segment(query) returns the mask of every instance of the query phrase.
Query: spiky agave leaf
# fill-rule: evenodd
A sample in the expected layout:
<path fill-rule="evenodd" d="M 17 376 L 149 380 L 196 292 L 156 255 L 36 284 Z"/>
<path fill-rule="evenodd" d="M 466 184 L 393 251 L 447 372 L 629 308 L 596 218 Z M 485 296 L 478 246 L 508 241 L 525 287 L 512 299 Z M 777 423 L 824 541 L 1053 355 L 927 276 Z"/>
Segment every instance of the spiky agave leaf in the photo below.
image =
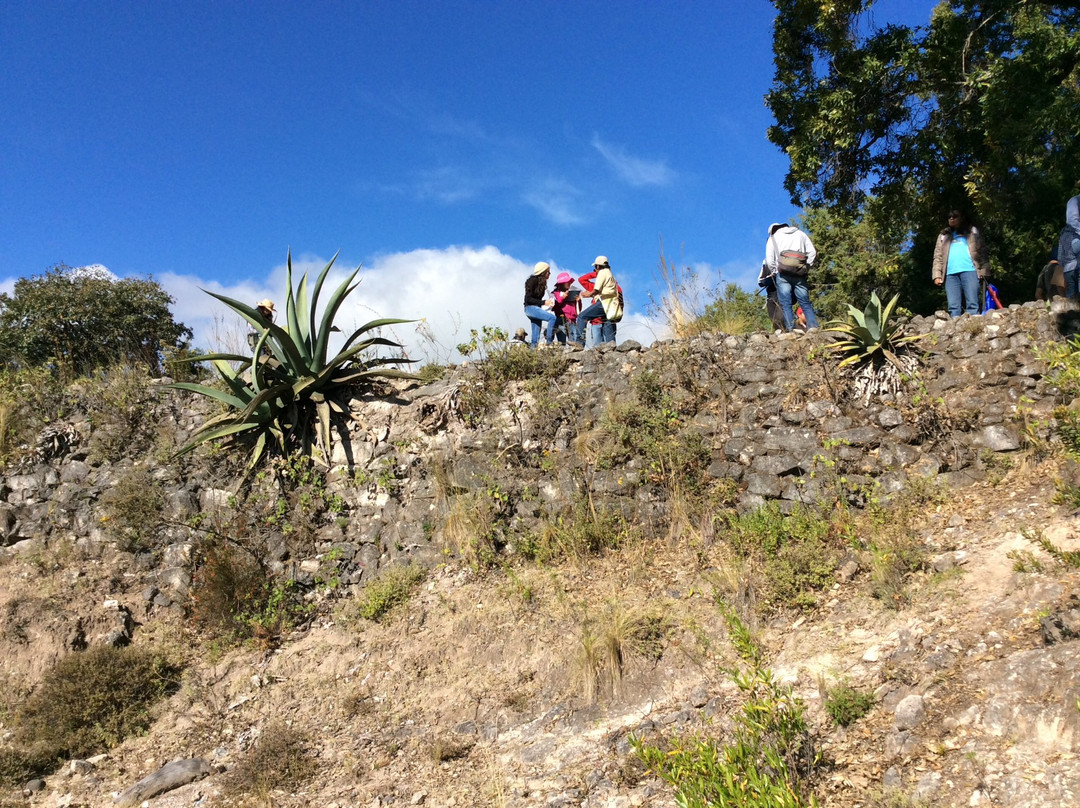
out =
<path fill-rule="evenodd" d="M 332 325 L 346 297 L 359 285 L 354 282 L 361 267 L 346 276 L 329 297 L 322 315 L 318 316 L 319 299 L 337 254 L 325 265 L 311 288 L 306 272 L 293 290 L 291 250 L 287 257 L 287 291 L 285 307 L 287 330 L 261 315 L 254 307 L 220 294 L 206 291 L 245 319 L 260 334 L 251 357 L 228 354 L 209 355 L 229 391 L 184 382 L 173 386 L 216 399 L 230 407 L 232 412 L 210 419 L 192 435 L 190 442 L 177 453 L 183 453 L 208 440 L 238 436 L 250 431 L 257 434 L 249 467 L 255 466 L 272 441 L 284 452 L 289 441 L 298 440 L 310 452 L 313 428 L 314 442 L 322 451 L 324 463 L 331 455 L 331 414 L 346 411 L 330 398 L 338 388 L 377 378 L 416 378 L 411 374 L 383 366 L 414 361 L 384 357 L 358 359 L 364 351 L 380 346 L 400 348 L 398 343 L 370 333 L 384 326 L 410 322 L 403 319 L 386 318 L 371 321 L 352 333 L 336 356 L 327 360 Z M 264 358 L 264 346 L 268 347 L 274 359 Z M 234 370 L 228 362 L 240 362 L 240 370 Z"/>

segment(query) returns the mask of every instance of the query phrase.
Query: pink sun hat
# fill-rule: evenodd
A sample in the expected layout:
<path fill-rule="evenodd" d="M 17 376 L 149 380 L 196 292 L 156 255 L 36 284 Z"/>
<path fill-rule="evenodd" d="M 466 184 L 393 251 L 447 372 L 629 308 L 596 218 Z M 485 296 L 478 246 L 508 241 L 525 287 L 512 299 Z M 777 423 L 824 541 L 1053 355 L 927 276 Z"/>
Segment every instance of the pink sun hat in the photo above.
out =
<path fill-rule="evenodd" d="M 574 279 L 568 272 L 562 272 L 557 276 L 556 281 L 556 285 L 567 283 L 572 283 Z"/>

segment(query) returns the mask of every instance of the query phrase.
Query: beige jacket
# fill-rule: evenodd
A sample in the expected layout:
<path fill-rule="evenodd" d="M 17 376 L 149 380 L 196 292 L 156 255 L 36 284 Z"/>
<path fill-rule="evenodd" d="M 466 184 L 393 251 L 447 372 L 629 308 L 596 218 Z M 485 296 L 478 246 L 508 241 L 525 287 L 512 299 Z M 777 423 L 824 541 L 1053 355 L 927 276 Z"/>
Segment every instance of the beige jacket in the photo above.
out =
<path fill-rule="evenodd" d="M 967 244 L 970 256 L 980 279 L 986 278 L 989 273 L 989 268 L 984 240 L 976 227 L 973 224 L 967 237 Z M 949 251 L 952 239 L 952 232 L 951 228 L 945 228 L 939 235 L 935 248 L 932 269 L 932 281 L 944 280 L 946 274 Z"/>
<path fill-rule="evenodd" d="M 609 267 L 605 267 L 598 270 L 594 283 L 593 297 L 600 300 L 604 310 L 606 319 L 612 322 L 619 322 L 623 316 L 623 308 L 618 293 L 617 283 Z"/>

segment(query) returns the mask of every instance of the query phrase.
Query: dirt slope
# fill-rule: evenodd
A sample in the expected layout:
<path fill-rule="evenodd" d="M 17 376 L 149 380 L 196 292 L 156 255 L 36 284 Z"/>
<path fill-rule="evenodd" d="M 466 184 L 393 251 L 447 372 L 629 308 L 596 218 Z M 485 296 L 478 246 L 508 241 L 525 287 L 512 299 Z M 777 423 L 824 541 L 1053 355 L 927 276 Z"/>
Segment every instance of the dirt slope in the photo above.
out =
<path fill-rule="evenodd" d="M 67 646 L 77 628 L 91 641 L 109 627 L 102 605 L 110 597 L 128 606 L 137 620 L 135 642 L 174 648 L 190 661 L 183 682 L 146 737 L 129 740 L 92 764 L 62 770 L 26 801 L 32 805 L 111 805 L 115 794 L 174 758 L 203 757 L 223 771 L 235 767 L 261 732 L 277 732 L 285 724 L 302 731 L 317 762 L 317 774 L 295 793 L 255 794 L 250 804 L 344 806 L 674 806 L 671 789 L 645 774 L 628 751 L 627 733 L 720 732 L 741 699 L 724 668 L 737 664 L 712 593 L 731 577 L 718 566 L 714 547 L 656 540 L 577 566 L 521 567 L 480 576 L 454 563 L 433 571 L 409 605 L 378 624 L 351 617 L 348 599 L 326 604 L 321 618 L 269 654 L 250 648 L 216 651 L 192 637 L 179 614 L 146 606 L 138 572 L 123 553 L 94 562 L 71 555 L 7 560 L 0 570 L 0 674 L 9 709 Z M 1040 621 L 1070 608 L 1069 597 L 1080 592 L 1080 574 L 1055 563 L 1022 533 L 1037 529 L 1063 549 L 1080 549 L 1076 516 L 1051 503 L 1053 463 L 1038 467 L 1017 469 L 996 485 L 981 483 L 952 493 L 946 502 L 924 514 L 919 526 L 935 564 L 909 584 L 910 603 L 892 610 L 868 595 L 863 575 L 838 583 L 817 611 L 784 615 L 757 629 L 773 668 L 805 700 L 827 762 L 817 789 L 826 806 L 1074 806 L 1080 803 L 1079 641 L 1045 645 Z M 594 636 L 609 636 L 644 614 L 665 627 L 660 645 L 639 644 L 625 653 L 622 682 L 604 681 L 591 695 L 585 670 L 612 670 L 582 642 L 589 626 Z M 842 681 L 876 691 L 877 707 L 845 731 L 834 727 L 822 708 L 821 686 Z M 150 801 L 152 807 L 224 804 L 224 772 Z M 1043 572 L 1017 573 L 1009 551 L 1027 551 L 1044 564 Z"/>

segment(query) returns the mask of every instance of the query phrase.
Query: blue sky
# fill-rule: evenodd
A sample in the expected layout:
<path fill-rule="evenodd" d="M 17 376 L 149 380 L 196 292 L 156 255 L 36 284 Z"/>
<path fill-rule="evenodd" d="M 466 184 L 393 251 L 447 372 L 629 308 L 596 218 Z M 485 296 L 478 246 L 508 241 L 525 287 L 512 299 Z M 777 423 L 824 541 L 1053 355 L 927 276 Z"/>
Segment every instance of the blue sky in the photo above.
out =
<path fill-rule="evenodd" d="M 719 276 L 750 286 L 759 266 L 768 224 L 795 215 L 782 186 L 787 159 L 765 139 L 771 118 L 762 100 L 772 80 L 771 26 L 775 11 L 769 2 L 433 2 L 52 2 L 5 0 L 0 13 L 0 288 L 62 262 L 72 266 L 102 264 L 121 277 L 150 273 L 177 297 L 176 316 L 194 327 L 203 345 L 221 337 L 223 308 L 197 290 L 204 286 L 243 298 L 283 297 L 283 262 L 289 247 L 299 267 L 320 266 L 340 249 L 340 267 L 365 266 L 352 317 L 364 322 L 370 310 L 384 316 L 426 317 L 445 346 L 482 324 L 518 327 L 524 278 L 539 259 L 580 276 L 602 252 L 627 292 L 630 315 L 619 335 L 648 342 L 658 326 L 645 318 L 650 293 L 656 294 L 659 238 L 678 264 L 695 266 L 710 283 Z M 874 21 L 926 22 L 932 2 L 885 0 L 876 6 Z"/>

